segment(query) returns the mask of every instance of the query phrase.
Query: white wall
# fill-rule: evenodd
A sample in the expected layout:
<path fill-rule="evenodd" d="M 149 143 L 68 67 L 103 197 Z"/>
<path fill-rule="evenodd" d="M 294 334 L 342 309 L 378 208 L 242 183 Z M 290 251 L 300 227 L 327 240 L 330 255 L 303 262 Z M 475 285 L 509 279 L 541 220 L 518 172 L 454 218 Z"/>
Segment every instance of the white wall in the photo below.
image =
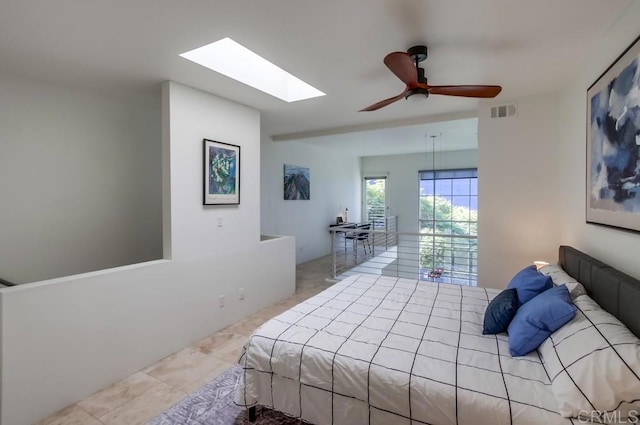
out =
<path fill-rule="evenodd" d="M 30 424 L 234 322 L 257 310 L 292 294 L 295 288 L 295 242 L 293 238 L 276 238 L 261 242 L 259 235 L 260 140 L 259 133 L 259 114 L 254 110 L 175 83 L 166 83 L 163 89 L 163 118 L 170 120 L 163 135 L 164 150 L 172 154 L 163 158 L 163 173 L 168 184 L 163 191 L 170 201 L 165 204 L 173 258 L 14 287 L 0 290 L 2 384 L 0 394 L 0 423 L 15 425 Z M 202 206 L 202 137 L 239 144 L 242 150 L 241 179 L 242 200 L 239 206 L 216 209 Z M 246 292 L 246 299 L 239 302 L 237 290 L 242 287 Z M 218 309 L 218 296 L 225 294 L 226 306 Z M 218 213 L 223 215 L 223 228 L 216 227 Z"/>
<path fill-rule="evenodd" d="M 431 153 L 362 157 L 361 164 L 363 177 L 372 176 L 387 175 L 386 189 L 387 203 L 389 209 L 388 216 L 398 216 L 398 231 L 414 233 L 419 231 L 418 223 L 419 209 L 419 189 L 418 170 L 431 170 L 435 161 L 435 169 L 475 168 L 477 164 L 477 150 L 466 150 L 464 151 L 451 151 L 437 152 L 434 159 Z"/>
<path fill-rule="evenodd" d="M 557 248 L 561 239 L 559 234 L 560 226 L 558 214 L 559 191 L 558 132 L 558 96 L 554 94 L 544 94 L 517 100 L 517 117 L 490 119 L 490 105 L 503 104 L 507 100 L 485 102 L 479 107 L 478 151 L 479 214 L 478 219 L 478 286 L 504 288 L 517 271 L 539 259 L 551 261 L 557 259 Z M 572 161 L 583 161 L 583 151 L 573 155 Z"/>
<path fill-rule="evenodd" d="M 504 288 L 515 271 L 537 259 L 557 261 L 557 247 L 561 244 L 571 245 L 608 263 L 636 277 L 640 277 L 640 264 L 637 260 L 637 253 L 640 247 L 640 235 L 585 223 L 586 90 L 639 34 L 640 2 L 631 2 L 628 8 L 595 45 L 585 63 L 561 92 L 514 100 L 518 106 L 517 118 L 492 120 L 488 117 L 490 105 L 509 103 L 512 99 L 484 102 L 479 109 L 479 286 Z"/>
<path fill-rule="evenodd" d="M 327 148 L 298 141 L 284 141 L 274 142 L 266 134 L 262 137 L 261 224 L 262 232 L 267 233 L 296 236 L 296 263 L 301 263 L 330 254 L 330 236 L 328 227 L 345 208 L 349 209 L 348 217 L 349 221 L 359 221 L 361 200 L 360 181 L 360 163 L 359 158 Z M 310 201 L 292 200 L 285 201 L 283 191 L 283 164 L 291 164 L 310 168 Z"/>
<path fill-rule="evenodd" d="M 160 103 L 154 98 L 146 105 L 89 94 L 0 75 L 0 189 L 0 222 L 0 277 L 19 283 L 23 283 L 162 258 L 161 199 L 161 160 Z"/>
<path fill-rule="evenodd" d="M 260 239 L 260 147 L 251 144 L 243 148 L 247 141 L 260 141 L 259 112 L 244 106 L 214 98 L 208 93 L 173 84 L 170 95 L 171 103 L 170 131 L 171 143 L 171 200 L 172 258 L 177 259 L 233 250 L 242 250 L 246 244 L 255 244 Z M 203 152 L 203 138 L 240 146 L 240 205 L 216 206 L 202 206 Z M 218 218 L 222 218 L 222 227 L 217 227 Z M 247 125 L 247 121 L 258 125 Z"/>
<path fill-rule="evenodd" d="M 586 93 L 588 88 L 627 47 L 638 36 L 640 29 L 640 2 L 632 2 L 629 8 L 609 30 L 597 45 L 594 45 L 589 58 L 583 69 L 571 82 L 560 98 L 559 115 L 560 126 L 558 144 L 559 176 L 561 196 L 559 220 L 561 224 L 561 242 L 575 247 L 640 279 L 640 263 L 637 256 L 640 251 L 640 234 L 628 232 L 586 223 L 585 213 L 586 197 L 585 193 L 586 111 Z"/>

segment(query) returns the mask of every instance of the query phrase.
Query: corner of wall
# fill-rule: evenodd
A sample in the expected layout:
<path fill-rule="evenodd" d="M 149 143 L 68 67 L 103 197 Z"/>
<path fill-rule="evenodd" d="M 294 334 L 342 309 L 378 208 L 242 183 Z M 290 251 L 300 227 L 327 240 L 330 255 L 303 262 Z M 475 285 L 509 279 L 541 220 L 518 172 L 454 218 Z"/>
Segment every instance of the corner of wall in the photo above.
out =
<path fill-rule="evenodd" d="M 171 85 L 171 81 L 165 81 L 162 85 L 161 93 L 162 99 L 162 157 L 162 210 L 163 252 L 163 259 L 172 259 L 171 208 L 171 186 L 170 182 L 171 178 L 170 139 L 170 107 Z"/>
<path fill-rule="evenodd" d="M 319 145 L 303 143 L 298 140 L 272 141 L 264 132 L 261 136 L 261 233 L 294 236 L 296 243 L 296 263 L 302 263 L 330 254 L 330 235 L 327 229 L 329 224 L 334 222 L 336 216 L 348 206 L 350 217 L 360 217 L 361 198 L 360 177 L 360 161 L 358 157 L 337 152 L 330 148 Z M 308 167 L 311 174 L 311 199 L 303 201 L 284 200 L 282 191 L 283 167 L 285 163 Z"/>
<path fill-rule="evenodd" d="M 559 169 L 557 154 L 558 129 L 557 122 L 557 105 L 559 98 L 556 93 L 544 93 L 517 99 L 518 115 L 508 118 L 490 118 L 490 102 L 483 102 L 479 110 L 478 135 L 479 218 L 478 223 L 478 285 L 485 287 L 505 288 L 513 273 L 535 260 L 554 260 L 557 256 L 560 225 L 558 221 L 560 191 L 558 184 Z"/>
<path fill-rule="evenodd" d="M 177 83 L 167 82 L 162 85 L 163 199 L 165 258 L 170 257 L 171 261 L 160 260 L 0 290 L 0 344 L 2 424 L 21 425 L 31 424 L 185 347 L 218 330 L 292 294 L 295 289 L 295 239 L 280 238 L 259 242 L 259 113 L 253 109 Z M 242 207 L 204 209 L 201 203 L 202 135 L 241 143 L 243 147 L 243 190 Z M 216 307 L 219 296 L 227 294 L 226 309 Z M 68 334 L 83 342 L 81 349 L 67 341 Z M 225 217 L 224 227 L 215 226 L 218 214 Z M 129 351 L 132 343 L 139 342 L 140 334 L 149 338 Z M 42 347 L 47 347 L 47 362 L 41 362 Z M 246 290 L 246 298 L 238 299 L 239 288 Z M 253 267 L 246 267 L 247 258 L 251 259 Z M 79 375 L 83 379 L 68 379 Z M 39 335 L 26 339 L 25 335 Z M 37 381 L 44 385 L 31 385 Z"/>

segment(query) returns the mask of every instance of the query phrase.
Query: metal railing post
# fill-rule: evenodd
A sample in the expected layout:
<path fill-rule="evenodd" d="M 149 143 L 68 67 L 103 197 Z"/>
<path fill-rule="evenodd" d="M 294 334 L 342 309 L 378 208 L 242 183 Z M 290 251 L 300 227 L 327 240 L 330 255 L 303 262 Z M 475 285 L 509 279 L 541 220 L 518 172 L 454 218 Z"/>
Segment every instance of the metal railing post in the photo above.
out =
<path fill-rule="evenodd" d="M 334 280 L 336 277 L 336 255 L 335 242 L 336 232 L 332 230 L 331 235 L 331 250 L 332 254 L 331 265 L 331 276 Z"/>

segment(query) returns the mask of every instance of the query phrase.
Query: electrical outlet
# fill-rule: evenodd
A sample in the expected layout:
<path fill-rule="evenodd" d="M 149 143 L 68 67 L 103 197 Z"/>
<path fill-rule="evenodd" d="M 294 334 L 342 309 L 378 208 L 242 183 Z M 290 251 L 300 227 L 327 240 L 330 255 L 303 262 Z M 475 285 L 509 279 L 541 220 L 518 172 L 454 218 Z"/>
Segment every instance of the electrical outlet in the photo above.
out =
<path fill-rule="evenodd" d="M 245 298 L 245 292 L 244 288 L 239 288 L 239 300 L 244 300 Z"/>
<path fill-rule="evenodd" d="M 223 295 L 222 294 L 219 298 L 219 306 L 220 308 L 224 307 L 225 296 Z"/>
<path fill-rule="evenodd" d="M 223 220 L 222 216 L 218 216 L 217 219 L 217 227 L 223 227 Z"/>

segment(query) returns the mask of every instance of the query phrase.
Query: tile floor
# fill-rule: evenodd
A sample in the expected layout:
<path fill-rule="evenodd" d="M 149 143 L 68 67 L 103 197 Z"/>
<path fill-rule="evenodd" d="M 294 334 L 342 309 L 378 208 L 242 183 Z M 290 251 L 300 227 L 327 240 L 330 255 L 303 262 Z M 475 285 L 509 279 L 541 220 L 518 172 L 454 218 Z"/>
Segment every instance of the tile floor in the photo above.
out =
<path fill-rule="evenodd" d="M 143 425 L 185 397 L 224 372 L 237 362 L 242 345 L 255 329 L 267 320 L 329 287 L 331 283 L 324 281 L 329 275 L 330 257 L 324 257 L 297 266 L 296 277 L 296 293 L 291 297 L 264 309 L 245 319 L 215 333 L 176 353 L 76 403 L 37 423 L 39 425 Z"/>

